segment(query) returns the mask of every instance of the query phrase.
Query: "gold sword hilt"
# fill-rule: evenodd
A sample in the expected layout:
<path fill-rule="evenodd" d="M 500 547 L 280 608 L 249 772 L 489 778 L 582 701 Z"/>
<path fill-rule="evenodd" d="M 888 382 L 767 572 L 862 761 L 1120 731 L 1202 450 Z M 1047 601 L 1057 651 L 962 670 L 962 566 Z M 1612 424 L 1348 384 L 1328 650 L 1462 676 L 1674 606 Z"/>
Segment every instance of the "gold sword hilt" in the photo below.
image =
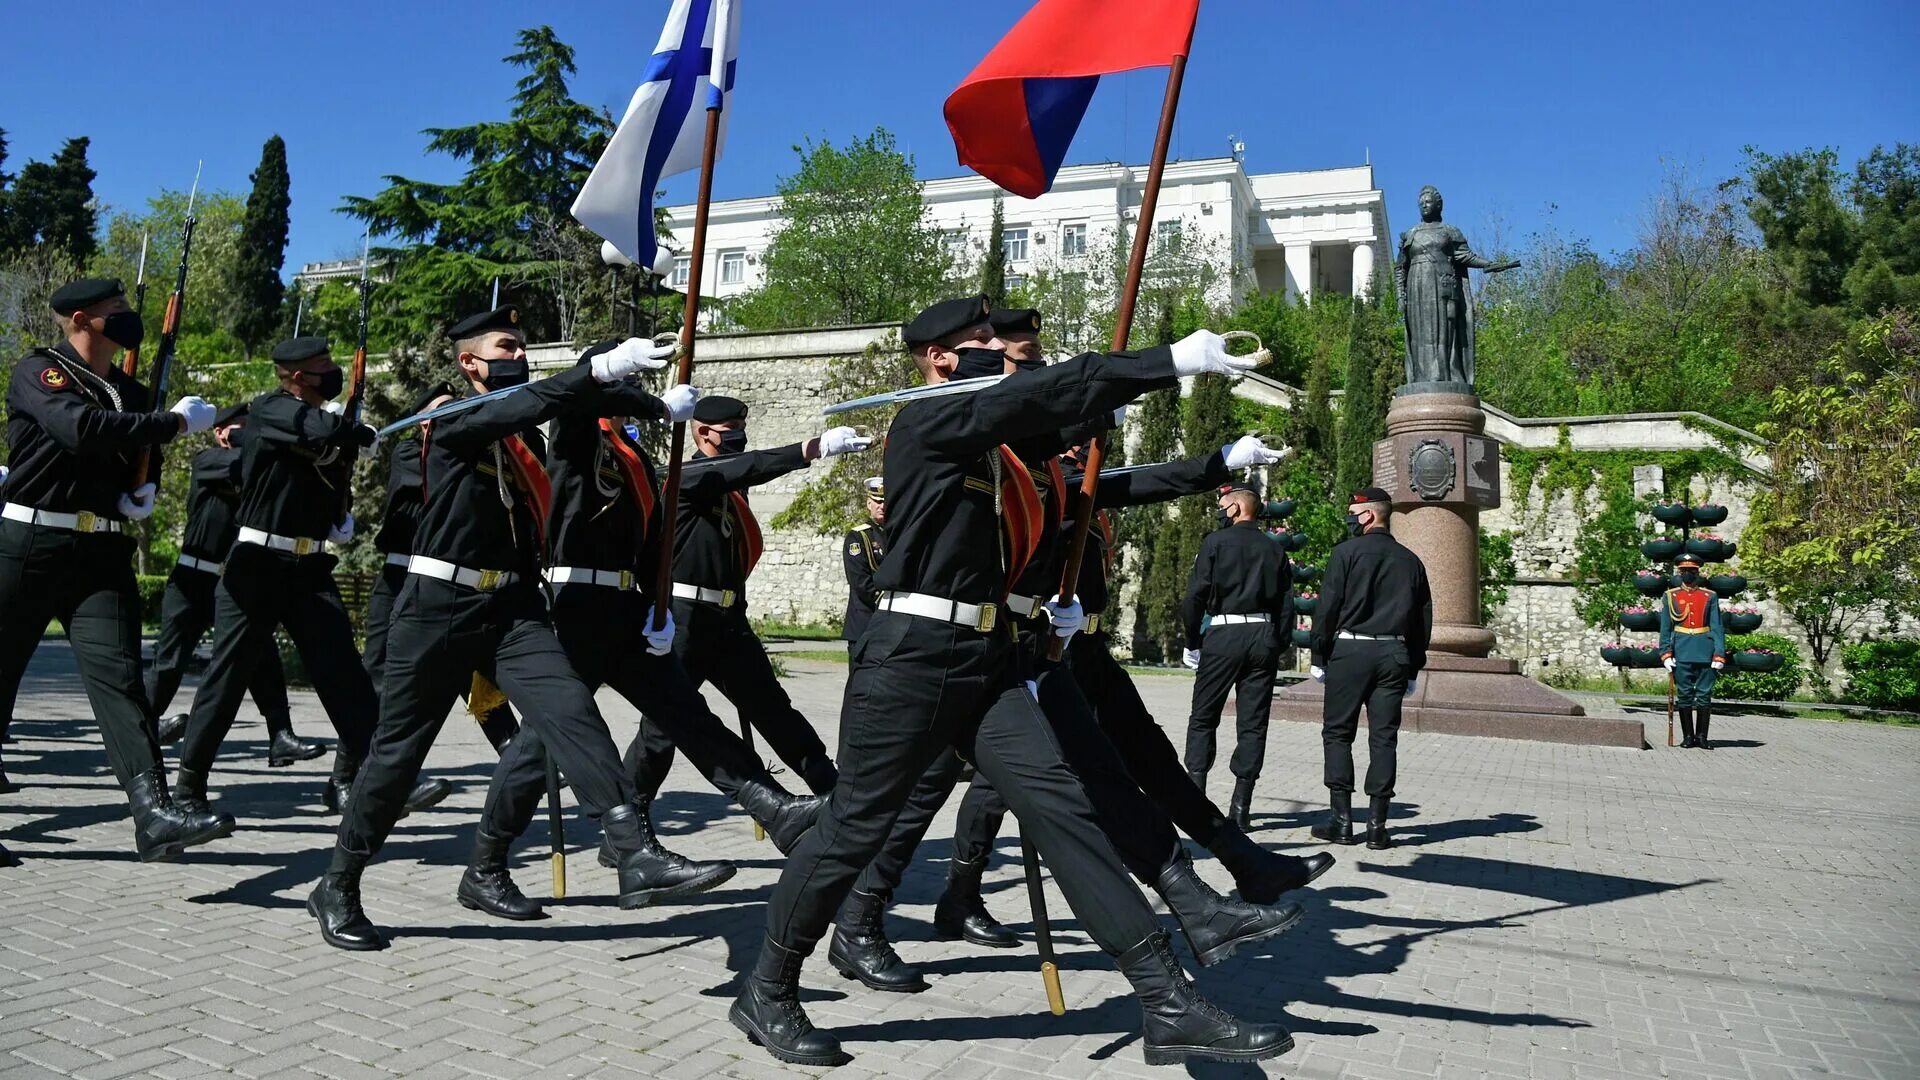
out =
<path fill-rule="evenodd" d="M 552 895 L 553 899 L 564 899 L 566 895 L 566 862 L 564 853 L 556 851 L 551 855 Z"/>

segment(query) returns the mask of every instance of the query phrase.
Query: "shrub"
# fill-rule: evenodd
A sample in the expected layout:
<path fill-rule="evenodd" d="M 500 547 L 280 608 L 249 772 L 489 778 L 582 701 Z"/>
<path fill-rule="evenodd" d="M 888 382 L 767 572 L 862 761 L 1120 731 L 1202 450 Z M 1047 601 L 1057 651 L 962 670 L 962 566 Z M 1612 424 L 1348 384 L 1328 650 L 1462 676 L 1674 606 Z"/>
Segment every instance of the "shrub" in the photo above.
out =
<path fill-rule="evenodd" d="M 148 625 L 157 625 L 161 619 L 161 607 L 167 575 L 136 575 L 136 582 L 140 602 L 142 623 Z"/>
<path fill-rule="evenodd" d="M 1804 677 L 1800 651 L 1790 639 L 1777 634 L 1756 633 L 1745 635 L 1729 635 L 1725 641 L 1728 655 L 1747 649 L 1761 649 L 1781 654 L 1787 658 L 1780 668 L 1771 673 L 1737 672 L 1730 665 L 1718 675 L 1714 691 L 1714 698 L 1730 700 L 1771 701 L 1784 700 L 1798 690 Z"/>
<path fill-rule="evenodd" d="M 1847 678 L 1843 699 L 1850 703 L 1880 708 L 1920 710 L 1920 638 L 1897 638 L 1884 640 L 1869 640 L 1843 647 L 1841 651 L 1842 665 Z"/>

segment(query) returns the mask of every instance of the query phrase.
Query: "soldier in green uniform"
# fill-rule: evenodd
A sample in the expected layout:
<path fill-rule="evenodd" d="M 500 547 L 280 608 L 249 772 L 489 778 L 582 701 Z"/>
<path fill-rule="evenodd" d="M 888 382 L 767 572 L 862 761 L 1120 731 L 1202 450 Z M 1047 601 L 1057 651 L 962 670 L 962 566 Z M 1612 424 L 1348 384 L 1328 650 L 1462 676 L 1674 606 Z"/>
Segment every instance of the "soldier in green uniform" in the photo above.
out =
<path fill-rule="evenodd" d="M 1681 556 L 1676 564 L 1682 584 L 1665 592 L 1660 610 L 1661 654 L 1664 665 L 1672 675 L 1675 699 L 1683 731 L 1682 747 L 1713 749 L 1708 739 L 1712 692 L 1718 673 L 1725 665 L 1725 635 L 1717 593 L 1700 585 L 1700 557 L 1689 554 Z"/>

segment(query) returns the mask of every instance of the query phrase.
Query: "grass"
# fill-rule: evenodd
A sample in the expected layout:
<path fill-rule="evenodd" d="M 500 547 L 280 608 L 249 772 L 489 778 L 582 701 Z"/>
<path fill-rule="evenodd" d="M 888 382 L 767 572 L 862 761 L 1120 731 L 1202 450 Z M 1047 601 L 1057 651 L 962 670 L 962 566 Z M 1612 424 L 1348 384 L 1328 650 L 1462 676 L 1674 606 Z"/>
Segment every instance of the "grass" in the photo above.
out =
<path fill-rule="evenodd" d="M 843 663 L 848 663 L 848 653 L 843 650 L 813 650 L 800 649 L 796 650 L 785 650 L 771 656 L 776 660 L 787 659 Z"/>
<path fill-rule="evenodd" d="M 757 620 L 752 623 L 755 632 L 761 639 L 780 639 L 810 641 L 832 641 L 841 639 L 842 629 L 836 624 L 814 624 L 790 623 L 772 619 Z"/>

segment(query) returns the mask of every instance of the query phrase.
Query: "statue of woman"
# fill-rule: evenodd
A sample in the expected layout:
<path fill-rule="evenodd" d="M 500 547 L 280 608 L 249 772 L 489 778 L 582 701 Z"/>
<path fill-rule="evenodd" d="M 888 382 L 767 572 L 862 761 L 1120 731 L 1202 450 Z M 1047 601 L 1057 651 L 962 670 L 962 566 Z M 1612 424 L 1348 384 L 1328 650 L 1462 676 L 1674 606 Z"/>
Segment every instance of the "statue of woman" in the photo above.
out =
<path fill-rule="evenodd" d="M 1418 193 L 1422 223 L 1402 233 L 1396 276 L 1406 333 L 1406 378 L 1408 383 L 1458 383 L 1461 392 L 1471 392 L 1474 380 L 1474 329 L 1467 270 L 1474 267 L 1492 273 L 1519 267 L 1518 260 L 1494 262 L 1471 251 L 1461 230 L 1440 220 L 1444 201 L 1436 188 L 1428 184 Z"/>

